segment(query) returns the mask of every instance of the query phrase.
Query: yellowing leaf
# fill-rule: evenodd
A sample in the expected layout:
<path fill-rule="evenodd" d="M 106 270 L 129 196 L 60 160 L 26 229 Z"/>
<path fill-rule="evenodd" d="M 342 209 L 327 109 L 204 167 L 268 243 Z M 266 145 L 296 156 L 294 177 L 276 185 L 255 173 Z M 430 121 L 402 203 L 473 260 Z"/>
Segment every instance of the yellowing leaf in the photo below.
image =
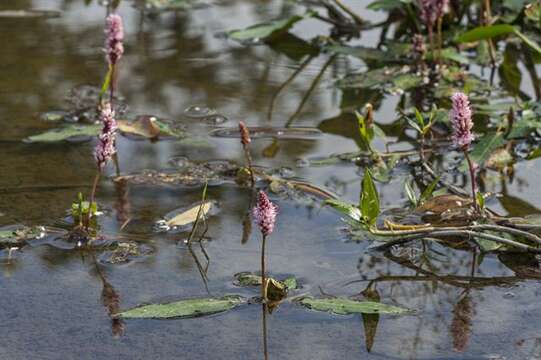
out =
<path fill-rule="evenodd" d="M 194 222 L 197 218 L 197 217 L 201 203 L 181 213 L 166 221 L 166 224 L 171 227 L 176 226 L 184 226 Z M 210 210 L 212 206 L 212 201 L 207 201 L 202 204 L 201 215 L 206 216 Z"/>

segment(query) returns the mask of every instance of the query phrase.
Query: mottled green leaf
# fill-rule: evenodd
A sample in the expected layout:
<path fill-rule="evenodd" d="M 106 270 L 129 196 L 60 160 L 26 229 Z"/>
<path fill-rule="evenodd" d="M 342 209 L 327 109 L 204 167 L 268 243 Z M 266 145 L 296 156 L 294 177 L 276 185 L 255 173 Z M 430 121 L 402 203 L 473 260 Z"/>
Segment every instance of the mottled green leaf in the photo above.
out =
<path fill-rule="evenodd" d="M 244 301 L 242 297 L 234 295 L 231 295 L 220 298 L 207 298 L 187 299 L 164 304 L 153 304 L 136 307 L 116 314 L 115 317 L 124 318 L 126 319 L 131 318 L 163 319 L 192 317 L 208 315 L 222 312 L 230 310 L 243 303 Z"/>
<path fill-rule="evenodd" d="M 57 142 L 67 140 L 71 138 L 78 137 L 93 137 L 98 135 L 101 129 L 102 125 L 85 125 L 73 124 L 71 125 L 67 125 L 60 128 L 50 130 L 38 135 L 31 136 L 25 139 L 25 142 L 31 143 L 40 142 Z"/>
<path fill-rule="evenodd" d="M 360 202 L 360 207 L 362 216 L 366 220 L 369 225 L 374 225 L 380 212 L 380 205 L 379 196 L 375 184 L 374 184 L 370 170 L 366 167 L 364 174 L 362 182 L 362 186 Z"/>
<path fill-rule="evenodd" d="M 371 301 L 358 301 L 345 298 L 328 298 L 320 299 L 309 297 L 305 297 L 300 300 L 299 303 L 313 310 L 318 311 L 327 312 L 340 315 L 357 314 L 403 314 L 410 313 L 411 310 L 394 306 Z"/>

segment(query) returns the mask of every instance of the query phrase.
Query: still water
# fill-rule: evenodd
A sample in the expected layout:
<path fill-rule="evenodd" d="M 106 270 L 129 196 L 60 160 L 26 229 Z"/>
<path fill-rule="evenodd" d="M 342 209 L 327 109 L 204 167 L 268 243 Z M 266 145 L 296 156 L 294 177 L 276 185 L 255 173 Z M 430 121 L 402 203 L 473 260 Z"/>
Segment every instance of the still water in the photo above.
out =
<path fill-rule="evenodd" d="M 304 63 L 307 57 L 267 46 L 244 47 L 222 36 L 224 31 L 291 14 L 295 9 L 285 1 L 234 1 L 221 1 L 185 12 L 148 14 L 135 7 L 133 1 L 123 1 L 118 10 L 125 22 L 126 52 L 119 71 L 118 88 L 130 114 L 152 114 L 185 128 L 190 135 L 206 141 L 205 146 L 173 141 L 152 142 L 119 137 L 121 172 L 171 168 L 171 158 L 195 161 L 230 160 L 243 164 L 243 154 L 238 139 L 209 137 L 208 133 L 218 127 L 235 127 L 240 119 L 250 126 L 297 126 L 319 128 L 323 134 L 307 139 L 253 139 L 252 155 L 257 166 L 273 168 L 338 194 L 341 198 L 354 202 L 358 200 L 362 168 L 346 163 L 315 167 L 297 166 L 312 158 L 357 150 L 353 109 L 364 106 L 331 85 L 338 74 L 361 65 L 350 58 L 315 56 L 277 97 L 270 115 L 271 99 L 285 81 Z M 522 359 L 541 357 L 538 275 L 509 269 L 496 255 L 488 255 L 471 278 L 472 254 L 438 246 L 429 271 L 395 257 L 367 251 L 368 243 L 347 241 L 340 216 L 313 199 L 273 196 L 280 208 L 276 230 L 268 242 L 267 265 L 270 275 L 295 275 L 305 293 L 357 296 L 370 285 L 383 302 L 417 310 L 413 315 L 367 318 L 312 312 L 286 302 L 267 317 L 269 358 L 274 359 Z M 146 245 L 152 252 L 126 264 L 99 264 L 91 254 L 38 242 L 13 253 L 11 260 L 2 252 L 0 308 L 1 359 L 262 359 L 261 307 L 247 304 L 224 314 L 180 320 L 125 320 L 122 325 L 110 319 L 108 304 L 117 300 L 121 310 L 141 304 L 208 295 L 196 262 L 184 243 L 187 233 L 154 233 L 153 223 L 174 209 L 186 207 L 200 199 L 201 187 L 130 186 L 122 191 L 105 177 L 98 191 L 98 200 L 105 213 L 100 220 L 101 231 L 111 237 L 121 237 Z M 102 50 L 105 7 L 93 0 L 2 0 L 0 10 L 48 9 L 59 13 L 54 17 L 0 17 L 0 126 L 0 227 L 14 224 L 56 226 L 62 223 L 78 191 L 88 193 L 96 169 L 92 156 L 93 142 L 26 144 L 21 139 L 55 126 L 39 118 L 41 113 L 66 108 L 66 95 L 74 88 L 85 85 L 100 86 L 106 69 Z M 215 296 L 234 293 L 253 297 L 253 291 L 233 286 L 233 275 L 242 271 L 259 271 L 260 238 L 256 231 L 242 244 L 243 218 L 250 205 L 250 191 L 228 183 L 210 187 L 208 197 L 218 202 L 220 212 L 210 218 L 205 249 L 209 256 L 208 291 Z M 513 181 L 495 180 L 487 190 L 503 192 L 503 198 L 493 200 L 489 206 L 504 214 L 523 215 L 539 212 L 541 198 L 536 188 L 541 168 L 536 161 L 518 164 Z M 401 173 L 380 188 L 384 207 L 406 202 Z M 377 108 L 375 117 L 382 125 L 393 120 L 398 97 L 388 95 Z M 292 29 L 299 39 L 329 30 L 319 21 L 309 20 Z M 364 16 L 378 22 L 382 14 L 364 10 L 369 1 L 346 1 Z M 378 42 L 378 31 L 367 31 L 356 43 L 372 46 Z M 523 90 L 533 95 L 532 85 L 524 83 Z M 126 217 L 131 221 L 120 231 Z"/>

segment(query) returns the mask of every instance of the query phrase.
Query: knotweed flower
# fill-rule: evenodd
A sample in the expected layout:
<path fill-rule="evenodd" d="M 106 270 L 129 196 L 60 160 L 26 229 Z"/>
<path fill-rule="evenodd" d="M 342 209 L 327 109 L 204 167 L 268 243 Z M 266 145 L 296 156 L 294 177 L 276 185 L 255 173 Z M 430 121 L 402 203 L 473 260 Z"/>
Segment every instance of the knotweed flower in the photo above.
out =
<path fill-rule="evenodd" d="M 264 237 L 266 237 L 272 233 L 274 229 L 275 223 L 278 207 L 270 201 L 268 197 L 264 191 L 259 191 L 257 203 L 253 210 L 253 214 L 254 218 L 258 225 Z"/>
<path fill-rule="evenodd" d="M 426 51 L 426 47 L 425 45 L 423 36 L 419 34 L 415 34 L 413 37 L 412 41 L 412 45 L 413 51 L 416 53 L 418 57 L 422 57 L 424 55 Z"/>
<path fill-rule="evenodd" d="M 243 146 L 247 146 L 251 141 L 249 131 L 246 125 L 243 121 L 240 121 L 239 124 L 239 130 L 241 137 L 241 142 Z"/>
<path fill-rule="evenodd" d="M 474 136 L 472 132 L 473 123 L 472 118 L 472 113 L 468 97 L 464 93 L 458 92 L 452 96 L 452 108 L 449 115 L 453 130 L 453 142 L 456 147 L 466 150 L 474 139 Z"/>
<path fill-rule="evenodd" d="M 116 152 L 116 135 L 117 125 L 114 116 L 114 112 L 108 102 L 101 107 L 100 116 L 103 126 L 101 133 L 99 136 L 99 140 L 94 153 L 95 158 L 99 171 L 103 170 L 103 168 Z"/>
<path fill-rule="evenodd" d="M 424 23 L 427 28 L 431 31 L 431 30 L 438 19 L 443 16 L 448 6 L 448 0 L 419 0 L 419 5 L 421 9 L 421 16 Z"/>
<path fill-rule="evenodd" d="M 119 15 L 115 14 L 110 14 L 106 19 L 106 25 L 105 32 L 106 36 L 105 47 L 106 59 L 111 66 L 115 65 L 124 53 L 123 41 L 124 37 L 123 24 L 122 19 Z"/>

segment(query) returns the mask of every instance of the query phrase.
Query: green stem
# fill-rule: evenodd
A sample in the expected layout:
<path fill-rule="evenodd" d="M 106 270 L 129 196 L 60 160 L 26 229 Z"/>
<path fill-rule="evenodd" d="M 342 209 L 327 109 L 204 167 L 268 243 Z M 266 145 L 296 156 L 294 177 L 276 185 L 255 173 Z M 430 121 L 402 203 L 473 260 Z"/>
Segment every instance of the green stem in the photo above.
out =
<path fill-rule="evenodd" d="M 266 235 L 263 235 L 262 243 L 261 258 L 261 272 L 262 282 L 261 289 L 262 301 L 265 302 L 266 300 L 265 285 L 266 281 L 265 270 L 265 251 L 266 239 Z"/>
<path fill-rule="evenodd" d="M 477 202 L 476 191 L 476 183 L 475 170 L 472 162 L 468 154 L 468 150 L 465 148 L 463 151 L 468 164 L 470 175 L 472 194 L 472 199 L 474 206 L 476 212 L 479 213 L 480 210 Z"/>

